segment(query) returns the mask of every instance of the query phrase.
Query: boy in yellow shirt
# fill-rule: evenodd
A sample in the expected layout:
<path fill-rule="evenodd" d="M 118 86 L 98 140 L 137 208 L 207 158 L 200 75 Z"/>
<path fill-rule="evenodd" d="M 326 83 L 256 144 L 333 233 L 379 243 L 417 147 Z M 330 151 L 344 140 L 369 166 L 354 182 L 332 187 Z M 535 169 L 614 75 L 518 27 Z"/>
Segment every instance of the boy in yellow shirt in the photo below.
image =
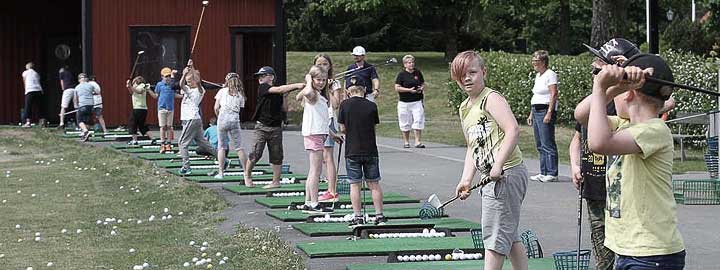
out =
<path fill-rule="evenodd" d="M 588 126 L 588 145 L 593 152 L 606 155 L 618 155 L 607 172 L 606 184 L 608 195 L 605 214 L 606 228 L 605 246 L 617 254 L 615 265 L 615 270 L 650 269 L 683 269 L 686 254 L 682 238 L 678 232 L 676 206 L 671 187 L 673 143 L 669 128 L 658 117 L 658 113 L 672 93 L 672 87 L 645 81 L 648 76 L 673 82 L 672 70 L 660 56 L 641 54 L 630 58 L 622 66 L 606 65 L 594 78 L 593 93 L 577 106 L 575 115 L 579 122 Z M 612 98 L 625 104 L 625 108 L 618 108 L 618 116 L 607 117 L 606 106 Z"/>

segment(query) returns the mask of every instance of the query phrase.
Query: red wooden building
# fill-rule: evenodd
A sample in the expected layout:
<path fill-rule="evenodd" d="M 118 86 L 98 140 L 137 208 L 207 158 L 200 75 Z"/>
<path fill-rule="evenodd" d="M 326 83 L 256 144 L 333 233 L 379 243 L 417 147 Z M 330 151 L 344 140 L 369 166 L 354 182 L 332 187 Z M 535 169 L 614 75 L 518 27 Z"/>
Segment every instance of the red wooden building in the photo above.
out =
<path fill-rule="evenodd" d="M 43 80 L 46 114 L 51 123 L 57 123 L 61 93 L 58 77 L 58 69 L 67 64 L 75 75 L 81 72 L 95 75 L 102 88 L 104 115 L 109 126 L 125 125 L 131 109 L 130 97 L 124 86 L 138 51 L 143 50 L 136 72 L 152 82 L 160 81 L 160 68 L 167 66 L 181 71 L 190 56 L 190 50 L 202 8 L 201 0 L 65 0 L 61 1 L 43 0 L 6 1 L 0 12 L 0 57 L 3 63 L 0 67 L 0 123 L 19 123 L 24 95 L 21 75 L 27 62 L 33 61 Z M 264 65 L 274 66 L 278 75 L 277 82 L 285 83 L 285 21 L 282 0 L 211 0 L 205 12 L 193 58 L 195 65 L 201 72 L 204 80 L 223 83 L 226 72 L 233 71 L 241 74 L 248 98 L 242 117 L 246 120 L 252 115 L 256 101 L 257 83 L 251 75 Z M 209 91 L 205 96 L 202 107 L 206 120 L 212 114 L 214 91 Z M 148 124 L 157 124 L 157 102 L 148 96 Z M 175 121 L 179 123 L 179 100 L 176 100 Z"/>

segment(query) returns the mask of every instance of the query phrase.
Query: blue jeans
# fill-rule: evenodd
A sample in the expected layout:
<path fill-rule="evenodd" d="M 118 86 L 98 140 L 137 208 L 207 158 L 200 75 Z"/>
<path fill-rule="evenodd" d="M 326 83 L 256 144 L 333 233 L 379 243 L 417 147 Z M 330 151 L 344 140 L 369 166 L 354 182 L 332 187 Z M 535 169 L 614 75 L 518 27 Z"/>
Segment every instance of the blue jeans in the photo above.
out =
<path fill-rule="evenodd" d="M 379 168 L 379 157 L 361 156 L 354 156 L 352 157 L 346 157 L 346 172 L 348 179 L 348 183 L 352 184 L 361 183 L 363 180 L 369 182 L 378 182 L 381 178 Z"/>
<path fill-rule="evenodd" d="M 654 256 L 638 257 L 618 255 L 616 258 L 616 263 L 615 270 L 684 270 L 686 253 L 685 250 L 677 253 L 666 255 Z"/>
<path fill-rule="evenodd" d="M 537 151 L 539 152 L 540 160 L 541 174 L 544 175 L 558 176 L 558 155 L 557 146 L 555 140 L 555 125 L 557 116 L 557 112 L 553 112 L 550 123 L 545 124 L 543 121 L 548 109 L 537 110 L 533 107 L 532 114 L 533 128 Z"/>

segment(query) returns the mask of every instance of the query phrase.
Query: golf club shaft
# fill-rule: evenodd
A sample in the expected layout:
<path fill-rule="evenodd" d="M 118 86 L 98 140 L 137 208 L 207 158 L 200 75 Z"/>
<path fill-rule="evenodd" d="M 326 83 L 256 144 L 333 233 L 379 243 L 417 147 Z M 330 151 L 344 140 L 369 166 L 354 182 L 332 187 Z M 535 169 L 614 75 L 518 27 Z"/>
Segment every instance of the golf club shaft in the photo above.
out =
<path fill-rule="evenodd" d="M 579 270 L 580 268 L 580 258 L 581 240 L 581 236 L 582 228 L 581 230 L 582 218 L 582 193 L 584 185 L 584 182 L 581 182 L 578 191 L 578 207 L 577 228 L 577 248 L 576 269 Z"/>
<path fill-rule="evenodd" d="M 342 143 L 339 143 L 339 148 L 337 164 L 335 174 L 335 188 L 336 194 L 338 193 L 337 190 L 337 184 L 339 180 L 339 170 L 341 157 L 342 149 Z M 336 208 L 335 207 L 335 202 L 338 200 L 333 200 L 332 209 Z"/>
<path fill-rule="evenodd" d="M 64 113 L 63 116 L 66 115 L 77 112 L 78 110 L 79 109 L 75 109 L 75 110 Z M 102 103 L 94 105 L 93 104 L 93 108 L 95 108 L 102 105 Z"/>
<path fill-rule="evenodd" d="M 646 76 L 646 81 L 655 83 L 674 87 L 688 90 L 701 93 L 718 97 L 720 96 L 720 92 L 716 92 L 692 86 L 680 84 L 656 78 L 650 76 Z M 602 70 L 594 67 L 593 74 L 596 75 Z M 623 79 L 627 79 L 627 74 L 623 75 Z"/>
<path fill-rule="evenodd" d="M 194 38 L 193 44 L 191 48 L 191 54 L 190 52 L 191 57 L 189 58 L 192 58 L 192 53 L 193 55 L 196 44 L 199 32 L 202 22 L 206 6 L 203 5 L 203 7 L 201 11 L 201 15 L 199 21 Z"/>
<path fill-rule="evenodd" d="M 139 53 L 138 53 L 135 60 L 132 68 L 131 71 L 129 78 L 129 80 L 132 80 L 135 72 L 136 68 L 137 65 L 141 54 Z"/>
<path fill-rule="evenodd" d="M 441 205 L 438 209 L 444 208 L 447 205 L 460 198 L 460 195 L 456 195 L 455 197 L 447 201 Z M 480 187 L 482 185 L 479 183 L 470 188 L 467 192 L 470 192 Z"/>
<path fill-rule="evenodd" d="M 361 68 L 357 68 L 338 73 L 339 74 L 334 75 L 334 80 L 338 80 L 344 78 L 344 77 L 352 75 L 356 73 L 377 66 L 368 66 Z M 386 62 L 378 66 L 386 66 L 392 64 L 396 63 L 395 62 L 391 62 L 391 60 L 387 60 Z"/>

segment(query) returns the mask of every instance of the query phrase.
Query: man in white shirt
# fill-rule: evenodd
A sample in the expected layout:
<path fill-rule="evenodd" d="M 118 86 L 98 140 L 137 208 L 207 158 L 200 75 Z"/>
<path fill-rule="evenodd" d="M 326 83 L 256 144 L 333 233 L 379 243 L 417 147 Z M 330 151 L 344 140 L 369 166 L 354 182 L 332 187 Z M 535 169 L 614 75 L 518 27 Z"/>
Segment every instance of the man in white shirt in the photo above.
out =
<path fill-rule="evenodd" d="M 24 110 L 21 118 L 25 120 L 23 127 L 31 127 L 32 108 L 34 104 L 38 109 L 39 124 L 42 126 L 45 122 L 42 105 L 43 91 L 40 81 L 40 75 L 33 69 L 34 65 L 31 61 L 25 65 L 26 69 L 22 74 L 23 81 L 24 85 L 25 95 Z"/>

